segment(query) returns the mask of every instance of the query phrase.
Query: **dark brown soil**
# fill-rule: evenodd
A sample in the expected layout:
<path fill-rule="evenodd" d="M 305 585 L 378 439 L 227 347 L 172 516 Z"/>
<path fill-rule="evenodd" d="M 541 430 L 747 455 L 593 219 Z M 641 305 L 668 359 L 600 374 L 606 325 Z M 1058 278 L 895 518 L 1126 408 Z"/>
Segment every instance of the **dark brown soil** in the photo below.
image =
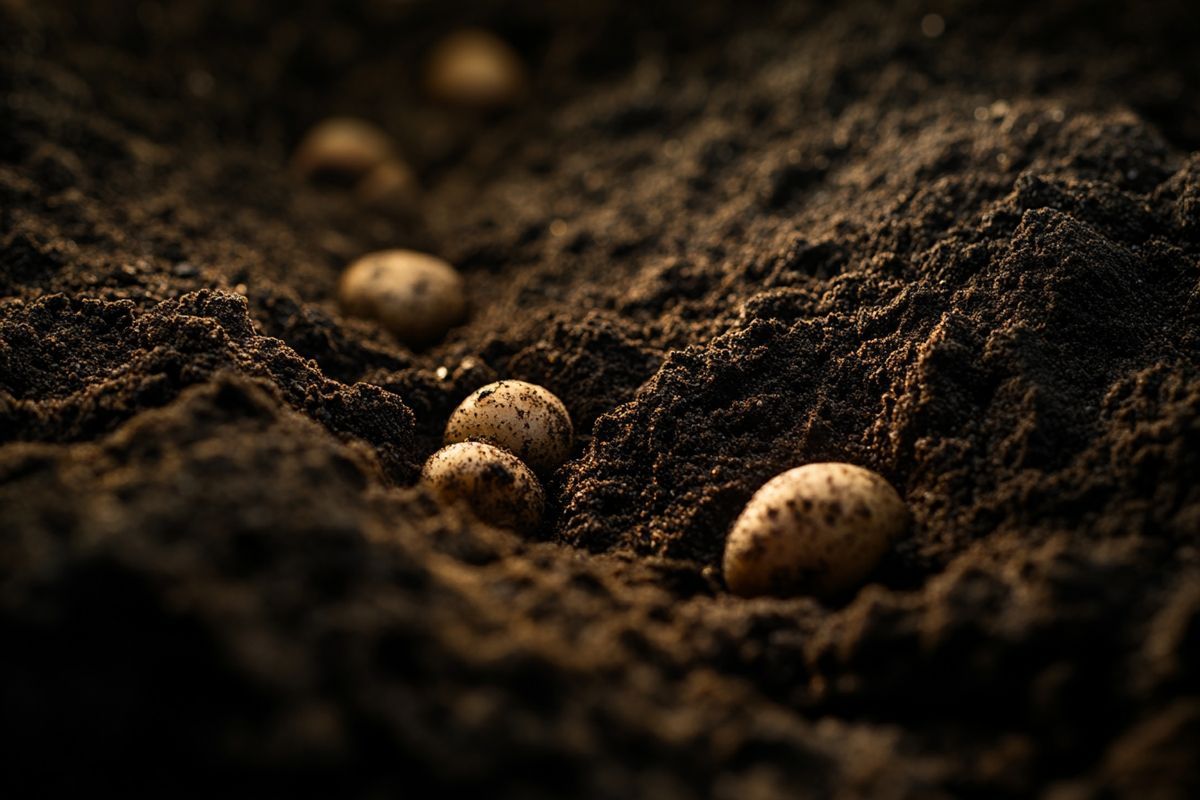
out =
<path fill-rule="evenodd" d="M 449 3 L 169 0 L 0 0 L 0 729 L 4 783 L 37 787 L 39 795 L 123 788 L 169 794 L 284 794 L 622 798 L 1192 798 L 1200 796 L 1200 149 L 1200 16 L 1193 2 L 898 3 Z M 863 590 L 840 601 L 737 599 L 724 592 L 718 570 L 725 533 L 748 496 L 777 471 L 815 460 L 845 460 L 881 471 L 911 504 L 916 526 Z M 577 422 L 575 457 L 549 482 L 549 521 L 529 540 L 488 529 L 412 487 L 456 402 L 500 377 L 540 382 L 561 396 Z M 433 251 L 464 271 L 474 308 L 470 322 L 428 351 L 410 352 L 368 322 L 343 319 L 333 299 L 339 270 L 359 254 L 391 245 Z M 302 185 L 286 171 L 288 152 L 315 120 L 347 112 L 379 123 L 396 137 L 426 186 L 418 208 L 366 209 L 344 188 Z M 533 74 L 536 99 L 513 112 L 477 115 L 438 108 L 420 96 L 418 63 L 438 36 L 467 23 L 489 26 L 518 47 Z M 925 36 L 921 19 L 936 11 L 946 30 Z"/>

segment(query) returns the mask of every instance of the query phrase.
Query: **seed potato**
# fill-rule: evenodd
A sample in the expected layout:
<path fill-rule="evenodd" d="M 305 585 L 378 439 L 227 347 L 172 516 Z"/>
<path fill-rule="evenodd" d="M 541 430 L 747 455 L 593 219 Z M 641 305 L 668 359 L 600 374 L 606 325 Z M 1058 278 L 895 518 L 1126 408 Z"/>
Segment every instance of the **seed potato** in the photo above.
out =
<path fill-rule="evenodd" d="M 527 80 L 525 68 L 518 54 L 510 45 L 490 32 L 479 29 L 465 29 L 447 36 L 434 49 L 428 59 L 425 76 L 427 93 L 437 101 L 455 106 L 487 109 L 514 105 L 526 94 Z"/>
<path fill-rule="evenodd" d="M 446 426 L 445 439 L 447 443 L 475 440 L 488 442 L 509 450 L 542 474 L 551 472 L 563 463 L 569 454 L 574 436 L 570 415 L 560 399 L 544 387 L 518 380 L 503 380 L 482 387 L 464 399 L 452 414 Z"/>
<path fill-rule="evenodd" d="M 811 594 L 824 597 L 834 596 L 859 586 L 910 523 L 906 504 L 882 476 L 867 469 L 844 463 L 814 463 L 784 472 L 769 481 L 755 493 L 735 523 L 727 539 L 723 566 L 726 583 L 731 592 L 743 596 Z"/>
<path fill-rule="evenodd" d="M 544 508 L 544 492 L 537 478 L 527 465 L 510 452 L 484 442 L 460 442 L 442 448 L 430 457 L 422 470 L 421 481 L 445 503 L 461 501 L 467 504 L 480 519 L 495 526 L 528 533 L 538 528 Z"/>
<path fill-rule="evenodd" d="M 317 124 L 305 137 L 298 146 L 293 157 L 293 167 L 302 176 L 308 178 L 323 176 L 347 178 L 360 178 L 387 161 L 396 159 L 391 138 L 382 130 L 370 122 L 352 117 L 334 117 Z"/>
<path fill-rule="evenodd" d="M 443 260 L 430 255 L 408 250 L 388 250 L 364 256 L 349 266 L 342 275 L 339 288 L 340 301 L 345 311 L 352 315 L 376 320 L 403 342 L 413 345 L 425 344 L 438 339 L 465 316 L 467 304 L 463 279 L 453 267 Z"/>
<path fill-rule="evenodd" d="M 416 204 L 420 192 L 418 182 L 414 173 L 405 163 L 397 159 L 388 159 L 371 169 L 359 182 L 355 189 L 358 199 L 368 206 L 384 210 L 390 210 L 410 208 Z"/>

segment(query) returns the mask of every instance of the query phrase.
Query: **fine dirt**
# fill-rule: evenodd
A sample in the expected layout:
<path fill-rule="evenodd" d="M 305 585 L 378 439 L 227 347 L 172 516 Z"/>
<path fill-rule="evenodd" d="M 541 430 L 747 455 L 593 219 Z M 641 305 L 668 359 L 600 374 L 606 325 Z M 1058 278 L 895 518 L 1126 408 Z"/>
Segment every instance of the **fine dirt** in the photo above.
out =
<path fill-rule="evenodd" d="M 1191 798 L 1200 796 L 1200 41 L 1195 3 L 876 3 L 220 2 L 213 0 L 0 0 L 0 782 L 54 792 L 141 788 L 178 795 L 222 793 L 620 798 Z M 833 601 L 732 598 L 718 573 L 724 536 L 753 490 L 779 471 L 817 460 L 845 460 L 882 472 L 913 509 L 914 528 L 860 591 Z M 547 522 L 526 539 L 489 529 L 413 488 L 452 408 L 473 389 L 503 377 L 542 383 L 563 398 L 576 423 L 573 458 L 547 482 Z M 467 280 L 472 316 L 438 345 L 415 352 L 336 307 L 338 272 L 357 256 L 386 246 L 427 250 L 457 265 Z M 335 113 L 367 117 L 394 135 L 425 186 L 419 204 L 368 208 L 346 187 L 304 185 L 287 170 L 288 155 L 312 123 Z M 533 80 L 528 104 L 481 115 L 437 107 L 421 95 L 419 62 L 440 36 L 468 23 L 490 27 L 520 50 Z"/>

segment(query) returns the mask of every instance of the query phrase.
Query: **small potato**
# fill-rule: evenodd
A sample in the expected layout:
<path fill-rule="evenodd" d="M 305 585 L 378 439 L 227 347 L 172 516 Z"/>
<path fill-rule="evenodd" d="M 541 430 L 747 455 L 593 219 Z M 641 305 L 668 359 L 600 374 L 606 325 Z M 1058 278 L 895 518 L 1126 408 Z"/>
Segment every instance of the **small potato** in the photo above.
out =
<path fill-rule="evenodd" d="M 412 170 L 404 163 L 396 159 L 390 159 L 381 163 L 369 171 L 355 187 L 357 198 L 366 205 L 383 210 L 391 210 L 415 207 L 419 193 L 418 182 Z"/>
<path fill-rule="evenodd" d="M 510 450 L 543 475 L 551 472 L 563 463 L 569 454 L 574 435 L 570 415 L 560 399 L 544 387 L 518 380 L 503 380 L 482 387 L 464 399 L 452 414 L 446 426 L 445 439 L 447 443 L 475 440 L 488 442 Z"/>
<path fill-rule="evenodd" d="M 350 117 L 334 117 L 317 124 L 305 137 L 298 146 L 293 157 L 293 168 L 304 178 L 318 177 L 346 179 L 357 179 L 384 163 L 396 158 L 391 138 L 381 129 L 367 121 Z"/>
<path fill-rule="evenodd" d="M 339 288 L 340 301 L 346 313 L 376 320 L 402 341 L 411 345 L 425 344 L 438 339 L 465 316 L 467 304 L 463 279 L 455 269 L 446 262 L 433 256 L 409 250 L 388 250 L 364 256 L 349 266 L 342 275 Z"/>
<path fill-rule="evenodd" d="M 465 107 L 488 109 L 515 105 L 527 92 L 527 79 L 524 66 L 519 56 L 511 46 L 490 32 L 478 29 L 465 29 L 447 36 L 434 49 L 428 59 L 425 75 L 427 91 L 432 98 L 443 103 Z"/>
<path fill-rule="evenodd" d="M 723 566 L 726 583 L 731 592 L 742 596 L 812 594 L 829 598 L 852 589 L 863 581 L 909 524 L 909 512 L 903 500 L 880 474 L 844 463 L 814 463 L 784 472 L 769 481 L 754 494 L 735 523 L 727 540 Z"/>
<path fill-rule="evenodd" d="M 537 478 L 525 463 L 508 451 L 483 442 L 461 442 L 444 447 L 429 458 L 422 471 L 421 480 L 444 502 L 464 501 L 481 520 L 493 525 L 528 533 L 538 527 L 544 508 L 544 492 Z"/>

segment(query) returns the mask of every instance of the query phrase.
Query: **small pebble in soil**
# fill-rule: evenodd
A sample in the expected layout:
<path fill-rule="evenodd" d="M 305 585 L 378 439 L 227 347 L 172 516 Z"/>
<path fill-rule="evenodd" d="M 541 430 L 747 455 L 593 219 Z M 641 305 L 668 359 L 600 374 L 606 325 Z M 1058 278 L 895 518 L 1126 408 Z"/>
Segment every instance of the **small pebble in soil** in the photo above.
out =
<path fill-rule="evenodd" d="M 479 29 L 466 29 L 451 34 L 440 41 L 433 49 L 426 64 L 425 83 L 428 94 L 439 102 L 457 106 L 488 109 L 516 105 L 527 93 L 527 77 L 521 58 L 511 46 L 490 32 Z"/>
<path fill-rule="evenodd" d="M 445 442 L 450 443 L 472 440 L 488 442 L 511 451 L 542 474 L 550 473 L 567 459 L 573 440 L 573 427 L 569 413 L 560 399 L 544 387 L 518 380 L 503 380 L 483 386 L 464 399 L 451 415 L 445 430 Z"/>
<path fill-rule="evenodd" d="M 376 320 L 401 341 L 411 345 L 425 344 L 436 340 L 465 317 L 467 306 L 464 281 L 457 271 L 442 259 L 415 251 L 396 249 L 369 254 L 357 260 L 344 271 L 339 286 L 339 297 L 344 310 L 352 315 Z"/>
<path fill-rule="evenodd" d="M 723 567 L 726 584 L 733 593 L 743 596 L 812 594 L 823 597 L 837 596 L 859 586 L 909 524 L 908 506 L 882 476 L 867 469 L 844 463 L 815 463 L 789 470 L 770 480 L 754 494 L 735 523 L 726 542 Z"/>
<path fill-rule="evenodd" d="M 325 120 L 313 127 L 298 146 L 294 154 L 292 164 L 297 173 L 306 178 L 349 180 L 359 179 L 384 163 L 397 160 L 392 141 L 386 133 L 372 123 L 352 117 L 336 117 Z"/>
<path fill-rule="evenodd" d="M 544 508 L 544 492 L 536 476 L 523 461 L 507 450 L 482 442 L 471 441 L 452 444 L 442 448 L 429 458 L 421 472 L 421 480 L 443 503 L 464 502 L 483 522 L 520 532 L 532 532 L 538 527 Z"/>

